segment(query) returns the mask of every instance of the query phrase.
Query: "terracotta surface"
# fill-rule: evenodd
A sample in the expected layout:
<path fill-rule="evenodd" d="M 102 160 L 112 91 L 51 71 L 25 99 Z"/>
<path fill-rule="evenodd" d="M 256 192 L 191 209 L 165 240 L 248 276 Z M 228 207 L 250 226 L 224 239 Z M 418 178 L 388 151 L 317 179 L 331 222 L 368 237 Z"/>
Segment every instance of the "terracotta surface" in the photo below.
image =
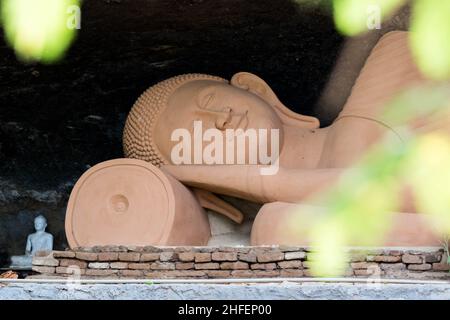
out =
<path fill-rule="evenodd" d="M 343 110 L 333 124 L 325 128 L 319 128 L 319 121 L 315 118 L 294 113 L 282 104 L 266 82 L 251 73 L 237 73 L 229 83 L 222 79 L 204 75 L 185 75 L 169 79 L 151 88 L 143 94 L 131 111 L 125 127 L 124 138 L 124 150 L 127 157 L 144 159 L 158 165 L 187 185 L 220 194 L 228 195 L 263 203 L 280 202 L 293 203 L 309 203 L 312 196 L 327 189 L 371 147 L 387 134 L 401 143 L 402 138 L 397 130 L 387 121 L 381 118 L 383 104 L 403 89 L 425 82 L 412 60 L 408 44 L 408 32 L 392 32 L 384 36 L 374 48 L 354 86 L 351 94 Z M 175 129 L 184 128 L 192 133 L 193 121 L 202 120 L 203 127 L 221 129 L 280 129 L 280 169 L 276 175 L 262 176 L 258 165 L 171 165 L 170 152 L 176 143 L 171 141 L 171 134 Z M 252 245 L 283 243 L 285 228 L 276 227 L 290 219 L 290 215 L 275 207 L 269 206 L 262 211 L 253 228 L 253 234 L 265 235 L 252 237 Z M 387 240 L 391 245 L 408 243 L 434 245 L 436 240 L 431 236 L 421 236 L 426 227 L 420 218 L 406 219 L 410 214 L 401 214 L 398 219 L 408 221 L 396 228 L 395 237 Z M 399 194 L 405 211 L 414 212 L 413 198 Z M 288 240 L 296 244 L 308 240 L 299 235 Z M 438 129 L 447 129 L 445 121 Z"/>
<path fill-rule="evenodd" d="M 251 235 L 251 243 L 254 245 L 269 245 L 273 244 L 286 245 L 296 245 L 305 246 L 310 245 L 309 231 L 318 220 L 319 216 L 320 207 L 279 202 L 265 204 L 259 212 L 254 222 Z M 426 221 L 426 217 L 422 214 L 398 212 L 393 214 L 387 219 L 391 219 L 388 229 L 382 243 L 359 243 L 361 242 L 350 243 L 351 246 L 372 246 L 401 247 L 440 246 L 440 239 Z"/>
<path fill-rule="evenodd" d="M 73 188 L 69 201 L 66 214 L 66 235 L 71 248 L 83 246 L 112 245 L 205 245 L 209 239 L 210 231 L 209 223 L 206 215 L 191 192 L 175 179 L 162 173 L 159 169 L 144 161 L 132 159 L 117 159 L 98 164 L 84 173 Z"/>

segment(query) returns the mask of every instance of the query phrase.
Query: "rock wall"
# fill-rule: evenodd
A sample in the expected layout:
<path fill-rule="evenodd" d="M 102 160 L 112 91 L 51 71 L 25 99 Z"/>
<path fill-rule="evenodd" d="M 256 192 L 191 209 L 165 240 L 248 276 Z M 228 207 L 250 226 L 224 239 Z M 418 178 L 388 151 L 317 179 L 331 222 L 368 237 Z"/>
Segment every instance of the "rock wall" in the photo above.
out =
<path fill-rule="evenodd" d="M 299 7 L 291 0 L 126 0 L 114 1 L 92 0 L 84 2 L 81 28 L 77 40 L 63 60 L 55 65 L 25 64 L 18 61 L 0 34 L 0 160 L 0 266 L 7 264 L 7 256 L 23 253 L 27 234 L 32 232 L 33 218 L 41 211 L 49 220 L 48 231 L 54 234 L 56 248 L 61 249 L 67 246 L 64 231 L 64 213 L 69 193 L 75 181 L 87 168 L 105 160 L 122 157 L 121 136 L 126 115 L 136 99 L 147 87 L 161 80 L 181 73 L 202 72 L 229 78 L 237 71 L 249 71 L 260 75 L 270 83 L 283 101 L 295 111 L 310 114 L 332 68 L 343 39 L 334 30 L 333 22 L 326 9 Z"/>
<path fill-rule="evenodd" d="M 307 248 L 294 247 L 141 247 L 105 246 L 107 247 L 79 248 L 74 251 L 56 251 L 49 255 L 42 257 L 35 257 L 33 261 L 33 271 L 40 273 L 48 277 L 72 277 L 77 274 L 84 278 L 96 277 L 119 278 L 123 277 L 160 279 L 165 278 L 242 278 L 311 277 L 309 255 L 311 251 Z M 447 262 L 447 257 L 440 248 L 375 249 L 350 249 L 347 269 L 345 273 L 346 277 L 392 278 L 413 279 L 450 279 L 450 266 Z"/>

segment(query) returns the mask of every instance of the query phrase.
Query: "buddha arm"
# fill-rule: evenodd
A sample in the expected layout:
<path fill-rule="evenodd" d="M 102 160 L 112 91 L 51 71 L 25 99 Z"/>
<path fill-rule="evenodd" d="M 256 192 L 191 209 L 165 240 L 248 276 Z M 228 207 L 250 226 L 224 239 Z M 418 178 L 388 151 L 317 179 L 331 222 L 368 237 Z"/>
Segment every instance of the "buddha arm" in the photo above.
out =
<path fill-rule="evenodd" d="M 280 168 L 276 175 L 260 175 L 261 166 L 253 165 L 189 165 L 175 166 L 169 165 L 161 168 L 185 184 L 219 194 L 227 195 L 262 203 L 281 201 L 288 202 L 299 202 L 317 193 L 325 190 L 332 185 L 343 173 L 345 169 L 313 169 L 309 170 L 289 169 Z"/>
<path fill-rule="evenodd" d="M 46 241 L 47 242 L 46 245 L 45 249 L 50 251 L 53 250 L 53 236 L 51 235 L 49 235 Z"/>
<path fill-rule="evenodd" d="M 32 251 L 31 235 L 30 237 L 30 234 L 27 238 L 25 253 L 25 255 L 30 255 Z"/>

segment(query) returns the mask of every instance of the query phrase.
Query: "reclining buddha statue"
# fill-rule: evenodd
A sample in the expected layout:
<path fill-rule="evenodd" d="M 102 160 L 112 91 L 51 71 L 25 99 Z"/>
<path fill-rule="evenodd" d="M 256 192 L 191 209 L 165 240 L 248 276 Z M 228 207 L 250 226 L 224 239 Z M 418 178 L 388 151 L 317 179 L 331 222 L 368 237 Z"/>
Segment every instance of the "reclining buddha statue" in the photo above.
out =
<path fill-rule="evenodd" d="M 301 234 L 289 234 L 284 231 L 291 218 L 303 215 L 308 216 L 307 212 L 292 209 L 302 204 L 313 196 L 330 188 L 346 170 L 354 166 L 369 149 L 381 141 L 386 135 L 401 141 L 402 137 L 398 130 L 381 116 L 385 103 L 404 89 L 427 82 L 415 66 L 408 44 L 408 32 L 391 32 L 384 36 L 373 50 L 360 74 L 342 111 L 330 126 L 321 129 L 319 119 L 295 113 L 282 104 L 266 82 L 253 74 L 243 72 L 235 74 L 230 81 L 210 75 L 192 74 L 177 76 L 161 82 L 147 90 L 138 100 L 128 116 L 123 138 L 125 156 L 150 162 L 186 185 L 195 188 L 209 204 L 216 203 L 217 207 L 239 222 L 239 213 L 220 203 L 213 194 L 226 195 L 264 204 L 254 221 L 251 238 L 252 245 L 270 245 L 274 244 L 307 245 L 309 240 Z M 261 169 L 266 164 L 258 160 L 252 162 L 248 154 L 243 161 L 233 164 L 224 161 L 208 162 L 199 162 L 195 153 L 174 152 L 187 161 L 180 164 L 173 160 L 174 150 L 180 151 L 180 140 L 175 132 L 188 132 L 194 138 L 184 144 L 194 148 L 199 123 L 204 131 L 213 129 L 225 132 L 229 129 L 242 132 L 251 129 L 266 132 L 277 130 L 278 143 L 277 171 L 272 174 L 261 174 Z M 402 211 L 395 214 L 395 222 L 390 233 L 386 237 L 384 246 L 429 246 L 438 244 L 439 238 L 425 222 L 421 214 L 416 214 L 412 198 L 404 196 L 402 200 Z M 218 145 L 225 157 L 234 159 L 237 148 L 226 148 L 229 137 L 225 134 Z M 450 125 L 447 121 L 437 129 L 450 133 Z M 200 142 L 203 148 L 212 141 L 211 137 Z M 274 150 L 275 145 L 271 144 L 268 149 Z"/>

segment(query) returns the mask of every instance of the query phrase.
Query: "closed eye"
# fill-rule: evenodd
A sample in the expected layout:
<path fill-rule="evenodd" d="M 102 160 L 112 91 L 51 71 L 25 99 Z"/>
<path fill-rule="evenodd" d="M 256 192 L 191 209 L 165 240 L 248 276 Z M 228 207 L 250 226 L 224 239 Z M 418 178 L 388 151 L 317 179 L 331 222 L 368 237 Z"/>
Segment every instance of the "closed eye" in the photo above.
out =
<path fill-rule="evenodd" d="M 207 109 L 212 103 L 214 99 L 215 95 L 214 94 L 211 94 L 207 95 L 204 99 L 203 108 Z"/>
<path fill-rule="evenodd" d="M 215 98 L 215 94 L 214 90 L 211 89 L 213 88 L 206 88 L 206 90 L 204 90 L 200 93 L 199 98 L 198 104 L 199 108 L 204 109 L 206 109 L 211 106 Z"/>

